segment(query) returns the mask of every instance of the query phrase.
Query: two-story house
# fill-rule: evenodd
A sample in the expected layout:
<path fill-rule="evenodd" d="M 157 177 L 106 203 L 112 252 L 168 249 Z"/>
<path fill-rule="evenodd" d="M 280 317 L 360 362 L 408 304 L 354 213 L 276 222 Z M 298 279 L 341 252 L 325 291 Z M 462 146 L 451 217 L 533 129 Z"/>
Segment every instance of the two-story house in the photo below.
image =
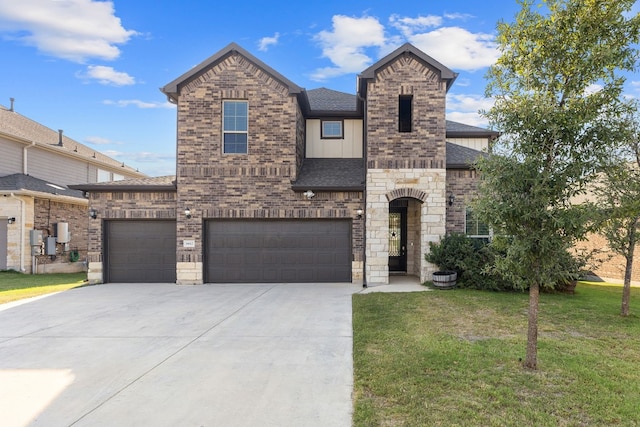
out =
<path fill-rule="evenodd" d="M 219 282 L 343 282 L 388 283 L 390 274 L 410 274 L 426 281 L 434 268 L 423 259 L 429 242 L 439 240 L 446 232 L 471 230 L 475 227 L 464 203 L 475 188 L 476 174 L 471 165 L 497 133 L 445 120 L 446 94 L 458 75 L 413 46 L 407 43 L 362 72 L 357 80 L 357 95 L 324 89 L 304 90 L 236 44 L 231 44 L 161 89 L 177 106 L 177 176 L 144 180 L 72 186 L 88 193 L 91 207 L 98 212 L 98 218 L 90 222 L 89 279 L 93 282 L 155 281 L 188 284 Z"/>
<path fill-rule="evenodd" d="M 8 269 L 30 273 L 83 271 L 88 247 L 88 201 L 81 191 L 68 188 L 66 184 L 79 184 L 141 177 L 145 175 L 68 137 L 62 130 L 55 131 L 18 113 L 12 100 L 9 108 L 0 106 L 0 270 Z"/>

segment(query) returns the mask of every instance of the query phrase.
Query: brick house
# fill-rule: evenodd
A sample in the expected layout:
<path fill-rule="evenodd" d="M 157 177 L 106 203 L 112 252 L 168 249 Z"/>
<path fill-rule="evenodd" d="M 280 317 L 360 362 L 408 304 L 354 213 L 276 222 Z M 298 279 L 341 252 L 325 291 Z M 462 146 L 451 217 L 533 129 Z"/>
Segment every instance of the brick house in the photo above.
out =
<path fill-rule="evenodd" d="M 219 282 L 347 282 L 388 283 L 390 274 L 409 274 L 426 281 L 434 268 L 423 259 L 430 241 L 436 241 L 448 231 L 470 231 L 475 227 L 466 209 L 467 197 L 474 192 L 477 176 L 470 166 L 498 133 L 445 120 L 446 94 L 458 75 L 411 45 L 405 44 L 358 75 L 356 95 L 325 89 L 304 90 L 233 42 L 161 89 L 177 107 L 177 176 L 72 186 L 86 192 L 99 218 L 90 222 L 89 280 L 93 282 L 156 281 L 192 284 Z"/>
<path fill-rule="evenodd" d="M 0 270 L 7 269 L 31 273 L 75 272 L 84 270 L 88 244 L 88 201 L 81 191 L 68 188 L 66 184 L 78 184 L 141 177 L 145 175 L 66 136 L 63 131 L 55 131 L 16 112 L 13 99 L 10 108 L 0 106 Z M 32 245 L 31 231 L 39 232 L 41 244 Z"/>

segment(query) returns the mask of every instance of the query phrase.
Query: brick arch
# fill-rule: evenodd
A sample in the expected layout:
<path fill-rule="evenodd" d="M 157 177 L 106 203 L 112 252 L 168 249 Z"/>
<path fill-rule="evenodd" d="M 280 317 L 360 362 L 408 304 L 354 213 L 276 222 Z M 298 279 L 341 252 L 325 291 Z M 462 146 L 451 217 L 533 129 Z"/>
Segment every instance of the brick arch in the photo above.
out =
<path fill-rule="evenodd" d="M 418 200 L 424 203 L 427 198 L 427 193 L 421 190 L 413 188 L 399 188 L 391 191 L 386 194 L 387 200 L 390 202 L 397 199 L 402 198 L 413 198 Z"/>

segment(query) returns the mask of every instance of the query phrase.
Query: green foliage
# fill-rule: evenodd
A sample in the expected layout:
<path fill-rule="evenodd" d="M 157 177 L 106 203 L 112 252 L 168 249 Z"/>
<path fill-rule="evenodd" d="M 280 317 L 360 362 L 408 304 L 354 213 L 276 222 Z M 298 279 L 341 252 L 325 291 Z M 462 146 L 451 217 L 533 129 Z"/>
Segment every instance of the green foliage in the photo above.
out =
<path fill-rule="evenodd" d="M 495 147 L 494 155 L 480 161 L 477 167 L 482 177 L 479 200 L 473 208 L 480 218 L 495 230 L 513 239 L 504 256 L 496 258 L 495 269 L 518 287 L 530 287 L 530 300 L 526 367 L 536 368 L 538 297 L 539 288 L 554 286 L 563 280 L 563 270 L 556 263 L 576 241 L 583 238 L 588 231 L 586 209 L 571 205 L 572 197 L 583 194 L 614 146 L 627 132 L 624 117 L 633 107 L 621 98 L 625 78 L 619 72 L 635 70 L 638 55 L 637 44 L 640 39 L 640 16 L 630 14 L 636 0 L 518 0 L 522 7 L 514 23 L 499 23 L 497 41 L 501 56 L 488 73 L 487 96 L 495 99 L 495 104 L 485 115 L 503 136 Z"/>
<path fill-rule="evenodd" d="M 514 290 L 513 286 L 489 268 L 493 263 L 496 256 L 494 246 L 482 239 L 470 238 L 461 233 L 452 233 L 445 236 L 437 243 L 429 242 L 430 252 L 425 255 L 425 260 L 436 265 L 439 269 L 444 270 L 456 271 L 458 275 L 457 287 L 487 290 Z"/>

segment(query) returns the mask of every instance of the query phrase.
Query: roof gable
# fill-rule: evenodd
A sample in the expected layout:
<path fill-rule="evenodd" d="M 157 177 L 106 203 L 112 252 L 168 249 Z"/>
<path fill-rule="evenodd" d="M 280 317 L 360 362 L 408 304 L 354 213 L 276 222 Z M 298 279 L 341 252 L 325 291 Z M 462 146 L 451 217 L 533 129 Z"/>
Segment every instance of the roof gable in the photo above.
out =
<path fill-rule="evenodd" d="M 419 60 L 429 67 L 435 70 L 446 83 L 447 91 L 459 75 L 409 43 L 406 43 L 401 46 L 366 69 L 359 74 L 359 85 L 363 94 L 366 87 L 365 80 L 374 79 L 377 71 L 386 66 L 395 60 L 401 55 L 410 54 L 414 56 Z"/>
<path fill-rule="evenodd" d="M 261 69 L 275 79 L 279 81 L 288 88 L 290 94 L 297 94 L 302 93 L 303 89 L 263 62 L 235 43 L 230 44 L 177 78 L 160 89 L 168 98 L 172 102 L 177 102 L 181 86 L 203 74 L 208 70 L 234 53 L 238 54 Z"/>

